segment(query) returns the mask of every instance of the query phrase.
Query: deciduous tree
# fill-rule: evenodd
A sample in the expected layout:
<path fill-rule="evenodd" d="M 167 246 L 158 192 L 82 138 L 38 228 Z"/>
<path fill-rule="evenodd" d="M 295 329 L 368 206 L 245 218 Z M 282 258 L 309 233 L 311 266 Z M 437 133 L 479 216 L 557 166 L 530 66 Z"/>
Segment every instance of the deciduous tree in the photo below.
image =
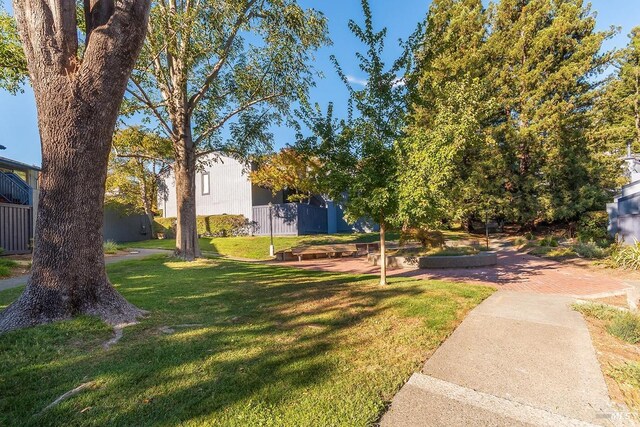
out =
<path fill-rule="evenodd" d="M 162 192 L 163 180 L 166 176 L 173 158 L 173 151 L 170 141 L 140 127 L 136 126 L 117 131 L 114 136 L 113 147 L 110 157 L 108 174 L 106 184 L 106 193 L 105 202 L 109 205 L 115 205 L 126 211 L 143 212 L 149 219 L 153 228 L 154 214 L 157 210 L 158 195 Z"/>
<path fill-rule="evenodd" d="M 14 19 L 0 6 L 0 87 L 14 94 L 18 91 L 26 81 L 28 77 L 27 64 L 21 44 Z"/>
<path fill-rule="evenodd" d="M 149 35 L 128 89 L 129 111 L 143 111 L 173 143 L 175 161 L 173 169 L 176 180 L 177 204 L 177 228 L 176 251 L 183 259 L 192 260 L 200 255 L 196 225 L 195 178 L 198 157 L 222 151 L 243 159 L 250 153 L 269 147 L 272 137 L 268 126 L 282 121 L 293 102 L 306 97 L 308 89 L 313 83 L 313 69 L 309 64 L 313 51 L 328 42 L 326 21 L 322 14 L 314 10 L 301 8 L 295 0 L 238 0 L 216 1 L 169 0 L 155 3 L 149 25 Z"/>
<path fill-rule="evenodd" d="M 322 165 L 318 158 L 300 151 L 293 148 L 285 148 L 277 153 L 265 156 L 258 161 L 256 169 L 250 173 L 252 183 L 256 185 L 271 189 L 274 194 L 283 191 L 290 191 L 289 200 L 299 201 L 310 200 L 312 194 L 321 192 L 319 184 Z"/>
<path fill-rule="evenodd" d="M 105 271 L 103 248 L 103 207 L 107 166 L 113 132 L 128 79 L 144 40 L 150 2 L 142 0 L 85 1 L 84 8 L 86 23 L 85 47 L 80 54 L 75 1 L 69 0 L 15 0 L 14 10 L 35 95 L 42 146 L 42 171 L 40 179 L 40 196 L 31 276 L 22 295 L 0 314 L 0 332 L 68 318 L 82 314 L 95 315 L 112 324 L 132 322 L 141 314 L 140 310 L 129 303 L 110 284 Z"/>
<path fill-rule="evenodd" d="M 354 222 L 363 217 L 372 219 L 378 223 L 380 228 L 381 271 L 380 285 L 386 285 L 386 267 L 385 234 L 398 213 L 398 158 L 396 154 L 397 142 L 403 137 L 406 114 L 406 91 L 404 77 L 410 63 L 413 44 L 418 38 L 416 33 L 404 45 L 403 54 L 388 67 L 382 57 L 387 29 L 374 30 L 372 14 L 368 0 L 363 0 L 364 24 L 360 25 L 353 20 L 349 20 L 349 28 L 356 38 L 366 46 L 366 52 L 357 54 L 366 82 L 365 88 L 356 88 L 352 85 L 335 58 L 333 60 L 339 75 L 346 85 L 350 94 L 350 104 L 357 110 L 355 115 L 343 120 L 334 120 L 332 105 L 324 116 L 319 111 L 308 108 L 303 115 L 316 137 L 315 144 L 309 139 L 304 140 L 302 146 L 313 145 L 323 165 L 323 189 L 333 200 L 341 202 L 345 207 L 345 218 Z"/>

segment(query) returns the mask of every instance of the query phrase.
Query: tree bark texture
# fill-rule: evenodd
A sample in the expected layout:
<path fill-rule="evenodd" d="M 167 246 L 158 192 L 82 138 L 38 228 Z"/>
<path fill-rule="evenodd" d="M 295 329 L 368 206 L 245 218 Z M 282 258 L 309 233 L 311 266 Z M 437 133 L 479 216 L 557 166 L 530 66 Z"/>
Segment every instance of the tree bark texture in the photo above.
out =
<path fill-rule="evenodd" d="M 31 277 L 23 294 L 0 315 L 0 332 L 69 318 L 81 314 L 96 315 L 111 325 L 135 321 L 142 312 L 124 299 L 110 283 L 106 275 L 103 251 L 103 205 L 108 158 L 115 124 L 128 79 L 144 39 L 150 0 L 124 0 L 108 5 L 93 1 L 84 3 L 101 5 L 88 27 L 92 29 L 82 60 L 77 57 L 77 30 L 75 2 L 62 0 L 14 0 L 14 9 L 24 47 L 38 112 L 38 122 L 42 146 L 42 170 L 40 178 L 40 195 L 35 236 L 36 240 Z"/>
<path fill-rule="evenodd" d="M 177 208 L 176 255 L 180 258 L 191 261 L 201 256 L 199 245 L 197 229 L 196 196 L 196 154 L 191 137 L 189 135 L 177 144 L 176 157 L 174 168 L 176 182 Z"/>

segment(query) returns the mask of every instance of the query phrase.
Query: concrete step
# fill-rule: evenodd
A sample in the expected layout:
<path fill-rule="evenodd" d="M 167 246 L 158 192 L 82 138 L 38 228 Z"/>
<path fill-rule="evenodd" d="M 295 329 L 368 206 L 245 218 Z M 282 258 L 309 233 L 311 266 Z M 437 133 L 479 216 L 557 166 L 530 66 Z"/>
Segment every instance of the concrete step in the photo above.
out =
<path fill-rule="evenodd" d="M 380 425 L 384 427 L 455 426 L 493 426 L 497 427 L 540 426 L 558 427 L 563 426 L 594 426 L 594 424 L 574 419 L 542 409 L 467 388 L 423 374 L 415 373 L 394 398 L 389 410 L 382 419 Z"/>

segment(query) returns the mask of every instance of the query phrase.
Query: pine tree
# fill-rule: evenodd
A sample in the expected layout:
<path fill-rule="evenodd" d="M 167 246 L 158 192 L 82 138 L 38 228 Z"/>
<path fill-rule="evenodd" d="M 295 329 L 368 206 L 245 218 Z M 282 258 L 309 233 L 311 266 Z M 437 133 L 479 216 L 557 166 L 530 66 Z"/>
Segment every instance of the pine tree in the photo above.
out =
<path fill-rule="evenodd" d="M 598 203 L 603 196 L 597 178 L 589 172 L 593 159 L 586 136 L 589 125 L 589 110 L 593 107 L 594 93 L 594 81 L 611 58 L 608 54 L 600 54 L 603 41 L 613 32 L 595 32 L 595 17 L 581 0 L 504 0 L 491 7 L 491 34 L 488 45 L 492 66 L 490 76 L 497 103 L 493 135 L 501 151 L 506 167 L 504 171 L 509 204 L 514 208 L 512 218 L 531 227 L 539 220 L 558 220 L 569 219 Z"/>

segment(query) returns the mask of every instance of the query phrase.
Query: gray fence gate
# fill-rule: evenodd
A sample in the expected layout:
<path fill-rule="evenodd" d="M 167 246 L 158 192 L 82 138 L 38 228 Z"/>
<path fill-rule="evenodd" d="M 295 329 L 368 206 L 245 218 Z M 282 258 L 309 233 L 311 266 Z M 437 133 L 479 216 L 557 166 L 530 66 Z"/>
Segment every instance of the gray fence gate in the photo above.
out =
<path fill-rule="evenodd" d="M 13 254 L 29 253 L 31 250 L 31 241 L 33 234 L 32 207 L 23 205 L 0 203 L 0 247 L 4 249 L 4 253 Z"/>

